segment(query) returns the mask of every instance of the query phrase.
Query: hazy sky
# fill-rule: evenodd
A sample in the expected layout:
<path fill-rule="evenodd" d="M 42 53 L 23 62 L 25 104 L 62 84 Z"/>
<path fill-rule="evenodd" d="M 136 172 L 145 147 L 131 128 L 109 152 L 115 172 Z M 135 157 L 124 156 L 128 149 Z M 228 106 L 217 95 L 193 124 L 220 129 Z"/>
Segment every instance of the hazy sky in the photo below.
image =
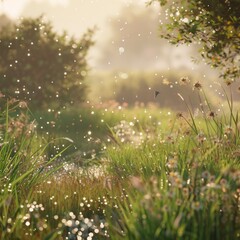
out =
<path fill-rule="evenodd" d="M 91 49 L 89 56 L 89 63 L 94 68 L 98 68 L 98 58 L 101 54 L 102 47 L 111 36 L 110 28 L 112 19 L 114 22 L 122 12 L 121 11 L 127 7 L 138 5 L 139 9 L 146 10 L 146 0 L 0 0 L 0 14 L 4 13 L 13 19 L 17 19 L 20 17 L 37 17 L 43 14 L 46 18 L 46 19 L 51 21 L 57 31 L 61 31 L 66 30 L 70 35 L 81 36 L 87 29 L 96 26 L 98 29 L 94 36 L 96 44 Z M 188 67 L 192 67 L 190 56 L 188 53 L 188 49 L 185 47 L 176 49 L 170 52 L 175 53 L 179 56 L 182 55 L 180 59 L 175 60 L 176 66 L 180 66 L 184 65 Z M 168 64 L 164 61 L 163 56 L 156 55 L 156 62 L 152 66 L 162 66 Z M 159 9 L 159 5 L 157 3 L 153 8 Z M 158 26 L 156 24 L 156 32 Z M 116 50 L 118 53 L 118 48 Z"/>
<path fill-rule="evenodd" d="M 85 32 L 87 28 L 92 28 L 96 26 L 98 30 L 95 34 L 96 44 L 92 49 L 90 55 L 90 61 L 94 64 L 94 60 L 100 53 L 101 44 L 105 41 L 110 34 L 109 26 L 110 26 L 111 19 L 118 17 L 122 8 L 134 5 L 140 5 L 143 9 L 146 8 L 146 0 L 2 0 L 0 3 L 0 14 L 4 13 L 13 19 L 17 19 L 22 16 L 35 17 L 44 14 L 45 17 L 52 22 L 56 30 L 61 31 L 66 30 L 70 35 L 81 36 Z"/>
<path fill-rule="evenodd" d="M 136 4 L 141 5 L 144 9 L 146 0 L 2 0 L 0 4 L 0 13 L 5 13 L 12 18 L 15 19 L 22 16 L 38 16 L 43 13 L 45 14 L 47 18 L 52 20 L 56 28 L 60 30 L 65 29 L 69 31 L 70 33 L 78 35 L 82 33 L 87 28 L 96 25 L 98 26 L 100 30 L 104 30 L 106 27 L 106 23 L 111 20 L 112 17 L 116 17 L 124 6 L 128 6 L 132 4 Z"/>

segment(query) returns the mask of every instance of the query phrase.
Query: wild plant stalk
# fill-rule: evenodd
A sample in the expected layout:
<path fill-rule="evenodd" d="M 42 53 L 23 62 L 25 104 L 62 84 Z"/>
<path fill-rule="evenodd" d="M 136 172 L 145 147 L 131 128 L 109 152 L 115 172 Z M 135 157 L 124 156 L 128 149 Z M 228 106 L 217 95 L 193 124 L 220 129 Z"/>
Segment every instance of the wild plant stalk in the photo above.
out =
<path fill-rule="evenodd" d="M 10 108 L 7 102 L 6 110 L 2 111 L 1 116 L 5 121 L 0 152 L 0 183 L 1 187 L 0 200 L 0 235 L 1 239 L 12 239 L 17 237 L 19 229 L 20 229 L 22 224 L 20 215 L 24 215 L 24 211 L 20 205 L 24 205 L 26 200 L 30 200 L 32 195 L 33 188 L 44 180 L 61 166 L 58 166 L 48 170 L 48 167 L 51 166 L 55 159 L 59 157 L 68 147 L 57 155 L 50 159 L 44 159 L 45 152 L 48 144 L 38 148 L 36 151 L 33 150 L 36 142 L 36 137 L 34 132 L 26 136 L 26 125 L 22 129 L 13 129 L 19 131 L 23 131 L 18 136 L 14 135 L 14 130 L 11 136 L 10 131 L 10 123 L 9 125 L 10 111 L 17 110 L 17 104 Z M 13 128 L 17 126 L 11 126 Z"/>
<path fill-rule="evenodd" d="M 238 147 L 239 130 L 238 113 L 234 114 L 232 97 L 228 98 L 229 116 L 219 117 L 214 114 L 211 105 L 206 96 L 202 89 L 203 98 L 199 95 L 201 106 L 202 118 L 206 128 L 202 130 L 202 136 L 199 129 L 201 129 L 188 105 L 190 120 L 181 114 L 181 119 L 187 123 L 193 132 L 183 138 L 179 137 L 172 143 L 164 142 L 160 143 L 150 141 L 136 150 L 127 144 L 117 141 L 118 147 L 108 149 L 110 170 L 114 174 L 127 177 L 132 185 L 127 191 L 126 199 L 118 202 L 119 209 L 117 214 L 113 214 L 109 220 L 111 226 L 112 236 L 116 239 L 140 239 L 205 240 L 220 240 L 224 239 L 229 240 L 238 239 L 240 235 L 239 193 L 240 174 L 239 169 L 239 155 L 234 156 L 233 150 Z M 206 102 L 210 117 L 202 105 Z M 223 127 L 228 125 L 230 126 L 229 134 Z M 219 142 L 214 139 L 219 138 Z"/>

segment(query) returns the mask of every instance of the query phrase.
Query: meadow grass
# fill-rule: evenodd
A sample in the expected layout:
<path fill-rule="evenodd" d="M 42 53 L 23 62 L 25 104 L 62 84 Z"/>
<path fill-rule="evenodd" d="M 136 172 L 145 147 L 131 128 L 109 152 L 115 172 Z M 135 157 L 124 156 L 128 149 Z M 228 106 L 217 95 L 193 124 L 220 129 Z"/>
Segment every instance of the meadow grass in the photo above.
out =
<path fill-rule="evenodd" d="M 240 158 L 238 109 L 234 109 L 231 97 L 227 98 L 228 110 L 214 112 L 202 89 L 196 89 L 203 100 L 198 116 L 189 108 L 188 112 L 175 113 L 157 108 L 126 108 L 115 103 L 101 107 L 93 106 L 86 109 L 76 109 L 58 113 L 33 113 L 29 118 L 24 112 L 23 103 L 8 103 L 1 111 L 0 181 L 1 185 L 0 206 L 0 239 L 110 239 L 215 239 L 240 239 L 240 216 L 239 212 L 240 190 L 240 177 L 239 162 Z M 69 138 L 74 141 L 69 151 Z M 31 122 L 32 116 L 36 117 L 36 122 Z M 56 140 L 60 136 L 65 138 Z"/>
<path fill-rule="evenodd" d="M 21 107 L 22 102 L 18 103 L 14 100 L 6 102 L 5 108 L 1 112 L 0 118 L 1 124 L 1 141 L 0 156 L 1 160 L 0 165 L 0 181 L 1 185 L 0 202 L 0 225 L 1 229 L 0 233 L 1 239 L 19 239 L 18 232 L 22 230 L 23 217 L 28 207 L 28 200 L 31 199 L 34 187 L 46 178 L 55 170 L 58 170 L 50 167 L 53 161 L 60 156 L 61 152 L 53 157 L 46 160 L 43 158 L 45 157 L 44 153 L 47 145 L 38 146 L 36 150 L 35 145 L 36 137 L 35 136 L 33 123 L 28 123 L 27 118 Z M 11 118 L 12 113 L 18 111 L 17 117 Z M 26 225 L 30 224 L 28 220 Z M 42 208 L 42 206 L 38 206 L 38 208 Z"/>
<path fill-rule="evenodd" d="M 174 144 L 168 142 L 150 143 L 137 150 L 133 147 L 126 145 L 108 151 L 109 157 L 109 171 L 118 176 L 120 180 L 128 178 L 132 185 L 128 192 L 128 200 L 123 202 L 118 201 L 121 208 L 120 214 L 113 228 L 114 239 L 124 238 L 129 239 L 237 239 L 239 234 L 239 155 L 234 155 L 234 149 L 238 149 L 237 146 L 230 151 L 229 147 L 221 145 L 211 147 L 211 145 L 206 143 L 201 143 L 197 146 L 187 139 L 183 139 L 181 143 Z"/>
<path fill-rule="evenodd" d="M 35 119 L 37 124 L 37 131 L 44 140 L 42 141 L 46 143 L 54 139 L 54 144 L 49 144 L 48 149 L 49 155 L 53 156 L 64 148 L 66 146 L 62 146 L 65 141 L 62 137 L 64 136 L 73 140 L 73 146 L 67 151 L 65 151 L 65 156 L 77 151 L 79 156 L 81 154 L 82 158 L 91 158 L 92 153 L 98 154 L 103 151 L 101 143 L 109 141 L 109 135 L 111 135 L 110 129 L 116 125 L 121 121 L 124 120 L 128 122 L 134 122 L 140 129 L 142 127 L 151 131 L 151 128 L 162 127 L 164 128 L 171 111 L 169 110 L 161 110 L 154 107 L 150 108 L 139 108 L 141 107 L 127 108 L 115 102 L 109 101 L 111 102 L 106 103 L 101 106 L 89 106 L 77 109 L 76 108 L 70 109 L 60 112 L 32 112 L 32 119 Z M 61 138 L 61 140 L 56 141 L 57 138 Z"/>
<path fill-rule="evenodd" d="M 202 91 L 207 111 L 202 107 L 200 125 L 189 108 L 188 116 L 179 112 L 175 130 L 171 131 L 171 135 L 155 137 L 153 141 L 144 142 L 139 149 L 116 140 L 118 144 L 108 149 L 109 163 L 109 171 L 123 179 L 128 178 L 132 184 L 125 201 L 119 201 L 120 210 L 115 214 L 115 218 L 111 226 L 113 239 L 236 239 L 240 238 L 239 191 L 239 130 L 238 111 L 234 112 L 231 98 L 227 98 L 229 113 L 216 116 L 204 95 Z M 190 128 L 187 132 L 183 127 L 177 128 L 186 124 Z M 200 83 L 197 87 L 201 88 Z"/>

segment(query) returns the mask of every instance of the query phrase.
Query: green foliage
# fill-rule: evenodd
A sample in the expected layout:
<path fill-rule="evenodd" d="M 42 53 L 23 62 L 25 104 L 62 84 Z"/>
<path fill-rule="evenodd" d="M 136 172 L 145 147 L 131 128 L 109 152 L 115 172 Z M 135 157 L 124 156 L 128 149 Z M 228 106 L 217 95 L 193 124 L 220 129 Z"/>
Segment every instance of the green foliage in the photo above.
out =
<path fill-rule="evenodd" d="M 117 145 L 107 149 L 109 161 L 108 170 L 121 181 L 128 179 L 131 184 L 126 191 L 125 199 L 119 199 L 118 206 L 109 219 L 110 225 L 110 235 L 114 239 L 166 239 L 170 240 L 177 239 L 194 239 L 198 240 L 211 239 L 217 240 L 226 239 L 238 239 L 240 234 L 239 193 L 240 180 L 239 161 L 239 135 L 240 131 L 238 113 L 233 111 L 231 97 L 226 96 L 229 110 L 228 114 L 217 115 L 212 111 L 208 115 L 208 111 L 213 110 L 199 83 L 194 85 L 198 88 L 199 94 L 207 104 L 208 109 L 202 108 L 202 117 L 200 122 L 194 117 L 189 108 L 189 114 L 177 114 L 177 120 L 170 136 L 166 135 L 169 129 L 156 137 L 156 133 L 136 147 L 133 142 L 126 141 L 129 128 L 122 126 L 121 136 L 118 131 L 113 132 Z M 125 141 L 120 141 L 119 137 L 124 137 Z M 138 135 L 131 132 L 132 137 Z"/>
<path fill-rule="evenodd" d="M 92 38 L 93 31 L 89 30 L 81 39 L 76 39 L 68 37 L 66 33 L 60 35 L 54 31 L 50 23 L 44 22 L 42 17 L 35 19 L 23 19 L 12 28 L 8 30 L 5 28 L 1 31 L 0 40 L 0 85 L 1 91 L 5 94 L 18 99 L 28 101 L 31 106 L 42 108 L 55 108 L 64 106 L 68 104 L 78 104 L 84 99 L 86 87 L 84 81 L 87 71 L 87 63 L 86 58 L 89 48 L 93 45 Z"/>
<path fill-rule="evenodd" d="M 59 166 L 52 167 L 53 162 L 64 150 L 50 159 L 47 159 L 45 153 L 48 144 L 41 145 L 41 142 L 36 137 L 34 123 L 27 120 L 26 113 L 27 115 L 26 109 L 22 109 L 21 104 L 13 100 L 9 100 L 6 104 L 4 100 L 0 99 L 1 108 L 0 117 L 0 127 L 1 131 L 0 142 L 0 184 L 1 188 L 0 197 L 0 239 L 22 239 L 20 236 L 23 225 L 29 219 L 26 214 L 30 208 L 28 204 L 32 197 L 33 189 L 55 171 L 59 169 Z M 35 203 L 34 204 L 38 206 L 34 210 L 37 215 L 41 207 Z"/>
<path fill-rule="evenodd" d="M 99 108 L 99 106 L 95 106 L 95 108 L 88 108 L 84 107 L 78 108 L 68 108 L 67 110 L 61 111 L 61 114 L 56 114 L 55 112 L 47 113 L 43 111 L 32 113 L 37 123 L 37 131 L 48 143 L 55 139 L 54 144 L 49 144 L 48 151 L 49 156 L 57 154 L 63 148 L 61 144 L 64 144 L 63 136 L 73 140 L 73 146 L 64 152 L 64 156 L 70 154 L 69 158 L 72 160 L 76 157 L 73 156 L 77 154 L 78 164 L 80 165 L 86 160 L 93 160 L 98 157 L 104 152 L 103 150 L 104 144 L 109 137 L 109 127 L 111 128 L 119 124 L 123 119 L 127 122 L 137 122 L 144 129 L 149 128 L 157 122 L 160 117 L 163 125 L 168 117 L 168 113 L 167 110 L 161 110 L 157 111 L 156 108 L 146 110 L 143 108 L 126 108 L 112 101 L 106 103 Z M 152 118 L 148 118 L 150 114 Z M 107 112 L 103 109 L 109 110 Z"/>
<path fill-rule="evenodd" d="M 148 3 L 150 4 L 153 2 L 158 1 L 163 8 L 165 5 L 166 22 L 160 24 L 161 32 L 161 37 L 168 39 L 171 43 L 175 44 L 188 43 L 186 44 L 194 43 L 201 44 L 200 52 L 202 56 L 211 66 L 219 68 L 223 71 L 221 76 L 230 84 L 233 80 L 239 79 L 240 75 L 239 65 L 240 41 L 240 9 L 239 0 L 230 0 L 226 1 L 216 0 L 212 0 L 188 1 L 184 0 L 170 1 L 155 0 Z"/>
<path fill-rule="evenodd" d="M 36 138 L 32 127 L 28 127 L 29 119 L 22 116 L 24 113 L 23 104 L 12 101 L 5 107 L 1 104 L 1 134 L 0 159 L 0 185 L 2 190 L 0 194 L 0 234 L 3 239 L 60 239 L 64 238 L 75 239 L 80 235 L 84 239 L 90 238 L 95 239 L 183 239 L 235 240 L 239 238 L 240 230 L 239 198 L 240 174 L 239 167 L 240 151 L 239 147 L 240 133 L 238 112 L 234 109 L 231 97 L 227 97 L 229 113 L 220 109 L 216 115 L 200 83 L 195 83 L 195 87 L 201 101 L 201 111 L 198 116 L 194 115 L 189 106 L 189 112 L 174 114 L 154 108 L 137 108 L 127 109 L 117 104 L 95 108 L 62 112 L 50 127 L 50 116 L 44 115 L 41 124 L 46 122 L 43 128 L 51 134 L 50 128 L 65 134 L 84 130 L 89 145 L 93 146 L 95 136 L 101 138 L 102 154 L 95 159 L 97 164 L 81 164 L 82 156 L 74 155 L 59 158 L 53 165 L 54 156 L 49 163 L 46 153 L 47 145 L 43 145 L 40 136 Z M 56 172 L 54 167 L 59 161 L 63 167 Z M 110 133 L 103 125 L 113 126 Z M 62 130 L 65 125 L 68 132 Z"/>
<path fill-rule="evenodd" d="M 184 175 L 179 173 L 176 169 L 163 168 L 162 174 L 158 176 L 154 176 L 149 180 L 145 182 L 142 178 L 134 177 L 131 178 L 133 188 L 125 202 L 120 205 L 120 212 L 121 220 L 114 220 L 119 223 L 116 224 L 112 235 L 114 239 L 157 239 L 177 240 L 184 239 L 205 240 L 238 239 L 239 233 L 239 216 L 237 202 L 234 197 L 237 191 L 237 186 L 231 183 L 236 176 L 233 172 L 229 173 L 222 173 L 215 175 L 200 168 L 197 170 L 191 166 L 191 170 L 187 172 L 187 169 L 181 168 L 179 170 L 185 171 Z M 125 230 L 119 234 L 122 227 Z"/>

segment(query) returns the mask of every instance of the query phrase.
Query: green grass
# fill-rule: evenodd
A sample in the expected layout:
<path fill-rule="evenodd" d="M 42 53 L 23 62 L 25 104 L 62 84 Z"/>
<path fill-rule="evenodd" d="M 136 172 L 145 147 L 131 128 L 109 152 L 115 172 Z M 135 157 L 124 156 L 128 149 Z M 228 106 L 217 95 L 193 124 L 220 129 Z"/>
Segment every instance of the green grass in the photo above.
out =
<path fill-rule="evenodd" d="M 201 143 L 198 147 L 187 139 L 186 138 L 174 144 L 166 142 L 156 144 L 156 142 L 147 144 L 139 149 L 125 145 L 119 147 L 108 151 L 109 157 L 109 170 L 112 174 L 117 175 L 120 180 L 128 178 L 132 185 L 127 192 L 129 196 L 127 201 L 119 201 L 121 211 L 116 212 L 117 218 L 113 226 L 113 239 L 125 238 L 128 239 L 238 239 L 240 232 L 238 226 L 240 222 L 239 215 L 238 199 L 239 177 L 235 178 L 239 173 L 239 156 L 233 156 L 234 151 L 222 145 L 211 147 L 210 143 Z M 120 234 L 122 229 L 124 229 L 122 234 Z"/>
<path fill-rule="evenodd" d="M 1 121 L 1 141 L 0 156 L 1 160 L 0 165 L 0 182 L 1 186 L 0 201 L 0 235 L 1 239 L 19 239 L 19 232 L 23 231 L 22 226 L 23 221 L 22 217 L 27 213 L 26 205 L 32 197 L 34 187 L 36 186 L 49 176 L 54 171 L 58 168 L 49 168 L 55 159 L 60 156 L 61 152 L 53 157 L 46 160 L 44 154 L 47 145 L 40 146 L 35 150 L 35 144 L 36 138 L 31 123 L 27 124 L 23 111 L 18 112 L 17 117 L 13 118 L 11 116 L 12 112 L 19 110 L 19 105 L 15 103 L 7 102 L 4 110 L 1 111 L 0 119 Z"/>
<path fill-rule="evenodd" d="M 202 116 L 199 123 L 189 108 L 189 114 L 178 114 L 179 118 L 169 136 L 162 135 L 142 144 L 140 148 L 117 142 L 117 146 L 108 149 L 109 165 L 109 171 L 120 179 L 128 179 L 132 184 L 124 201 L 119 201 L 120 211 L 115 211 L 111 235 L 115 239 L 230 239 L 240 239 L 239 184 L 239 130 L 238 111 L 234 111 L 231 99 L 227 98 L 229 113 L 218 116 L 214 114 L 207 116 L 207 112 L 202 107 Z M 183 129 L 184 123 L 191 129 L 186 136 Z M 208 103 L 205 107 L 209 112 L 213 111 Z"/>
<path fill-rule="evenodd" d="M 139 128 L 147 129 L 150 131 L 158 126 L 164 126 L 167 122 L 170 112 L 166 110 L 135 108 L 118 108 L 118 106 L 113 106 L 109 105 L 105 108 L 90 108 L 70 109 L 63 111 L 59 114 L 54 112 L 32 112 L 32 118 L 36 120 L 38 132 L 45 143 L 64 136 L 73 140 L 73 145 L 69 150 L 65 152 L 65 155 L 75 152 L 81 153 L 83 158 L 91 158 L 92 153 L 101 154 L 103 149 L 102 143 L 107 142 L 110 134 L 109 128 L 111 128 L 118 124 L 122 120 L 132 122 Z M 59 141 L 54 140 L 54 144 L 49 145 L 48 152 L 52 156 L 63 149 L 62 145 L 66 141 L 63 139 Z"/>
<path fill-rule="evenodd" d="M 240 184 L 240 149 L 238 109 L 233 109 L 231 98 L 227 98 L 228 111 L 208 115 L 212 110 L 209 102 L 205 105 L 202 113 L 196 117 L 190 108 L 188 113 L 176 113 L 156 108 L 124 108 L 113 106 L 73 109 L 56 114 L 52 112 L 48 113 L 31 113 L 31 117 L 16 103 L 5 105 L 1 111 L 0 182 L 1 186 L 0 201 L 0 239 L 78 239 L 124 239 L 185 239 L 234 240 L 240 238 L 239 190 Z M 199 91 L 204 102 L 208 102 L 203 92 Z M 32 117 L 34 116 L 37 127 L 32 127 Z M 73 146 L 69 146 L 69 139 L 73 139 Z"/>

